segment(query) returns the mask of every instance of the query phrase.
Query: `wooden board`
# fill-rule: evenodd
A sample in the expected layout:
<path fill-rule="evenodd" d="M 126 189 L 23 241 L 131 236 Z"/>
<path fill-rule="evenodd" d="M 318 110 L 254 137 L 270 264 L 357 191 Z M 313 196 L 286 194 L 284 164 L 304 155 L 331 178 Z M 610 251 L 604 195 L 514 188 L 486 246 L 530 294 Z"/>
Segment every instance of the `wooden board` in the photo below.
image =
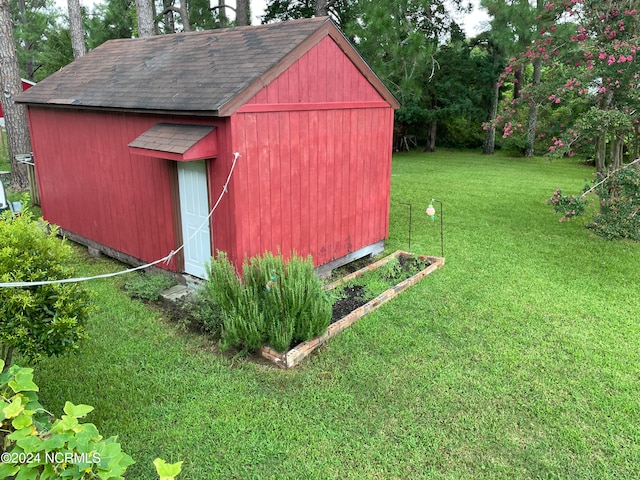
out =
<path fill-rule="evenodd" d="M 423 260 L 427 260 L 432 263 L 426 268 L 382 293 L 364 305 L 358 308 L 339 320 L 331 324 L 324 334 L 301 344 L 286 352 L 280 353 L 267 346 L 258 350 L 259 355 L 274 363 L 280 367 L 286 369 L 294 367 L 299 364 L 302 360 L 331 338 L 352 325 L 367 314 L 375 310 L 444 265 L 445 259 L 441 257 L 423 256 L 417 256 Z M 332 289 L 352 279 L 360 276 L 383 265 L 392 259 L 402 255 L 414 255 L 410 253 L 398 250 L 390 255 L 325 286 L 326 290 Z"/>

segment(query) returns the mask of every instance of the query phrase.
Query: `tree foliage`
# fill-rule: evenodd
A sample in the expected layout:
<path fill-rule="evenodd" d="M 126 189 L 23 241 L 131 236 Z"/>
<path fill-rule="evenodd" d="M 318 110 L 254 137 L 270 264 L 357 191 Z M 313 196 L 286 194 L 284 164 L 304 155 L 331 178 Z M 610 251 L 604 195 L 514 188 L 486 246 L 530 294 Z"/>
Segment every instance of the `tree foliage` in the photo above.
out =
<path fill-rule="evenodd" d="M 512 78 L 519 65 L 538 59 L 543 65 L 543 80 L 539 85 L 528 84 L 524 86 L 524 100 L 539 103 L 545 108 L 548 151 L 557 154 L 573 154 L 576 150 L 588 148 L 596 163 L 598 171 L 618 168 L 622 163 L 626 143 L 636 138 L 637 111 L 639 105 L 636 51 L 638 44 L 638 11 L 640 4 L 639 0 L 617 1 L 573 0 L 559 3 L 546 3 L 542 14 L 537 21 L 540 26 L 534 41 L 519 57 L 513 59 L 506 72 L 505 80 Z M 517 131 L 511 115 L 518 110 L 518 104 L 513 102 L 506 107 L 504 136 L 509 136 Z"/>

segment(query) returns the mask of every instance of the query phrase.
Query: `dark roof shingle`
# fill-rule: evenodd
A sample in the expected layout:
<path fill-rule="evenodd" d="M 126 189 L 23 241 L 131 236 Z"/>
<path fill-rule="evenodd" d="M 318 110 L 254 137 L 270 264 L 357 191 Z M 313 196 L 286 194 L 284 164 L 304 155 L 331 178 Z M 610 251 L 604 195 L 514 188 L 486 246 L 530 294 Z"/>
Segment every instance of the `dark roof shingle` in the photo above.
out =
<path fill-rule="evenodd" d="M 255 26 L 198 32 L 172 34 L 140 39 L 121 39 L 108 41 L 39 83 L 17 97 L 19 103 L 133 110 L 152 110 L 216 114 L 227 102 L 277 64 L 307 38 L 329 21 L 327 18 L 313 18 Z"/>
<path fill-rule="evenodd" d="M 210 133 L 215 127 L 210 126 L 158 123 L 142 134 L 129 144 L 129 147 L 160 151 L 179 154 L 183 154 Z"/>

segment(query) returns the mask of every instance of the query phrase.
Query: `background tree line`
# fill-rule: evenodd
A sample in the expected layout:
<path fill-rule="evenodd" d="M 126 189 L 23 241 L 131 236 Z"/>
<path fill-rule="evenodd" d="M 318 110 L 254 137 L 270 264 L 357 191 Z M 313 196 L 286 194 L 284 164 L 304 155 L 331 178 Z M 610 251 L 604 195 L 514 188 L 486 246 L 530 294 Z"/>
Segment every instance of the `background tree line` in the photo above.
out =
<path fill-rule="evenodd" d="M 491 19 L 486 31 L 469 39 L 456 19 L 472 8 L 460 0 L 270 0 L 262 23 L 329 14 L 402 104 L 394 126 L 399 147 L 408 145 L 407 138 L 430 152 L 438 146 L 481 148 L 487 154 L 504 147 L 528 156 L 553 150 L 567 154 L 577 151 L 596 160 L 599 170 L 621 163 L 626 155 L 638 154 L 637 91 L 635 60 L 638 0 L 578 0 L 555 2 L 548 0 L 480 0 Z M 68 12 L 62 12 L 49 0 L 0 0 L 9 6 L 21 76 L 37 82 L 106 40 L 249 24 L 250 12 L 249 0 L 239 0 L 228 6 L 224 0 L 183 0 L 106 0 L 90 9 L 80 6 L 78 0 L 68 0 Z M 573 139 L 558 140 L 565 135 L 577 135 L 574 127 L 592 130 L 591 135 L 579 135 Z M 567 82 L 580 79 L 571 95 L 567 95 Z M 587 62 L 590 57 L 598 58 L 607 50 L 606 62 Z M 599 122 L 608 126 L 601 135 L 594 137 Z M 623 86 L 603 88 L 598 82 L 617 83 Z M 618 61 L 623 48 L 626 62 Z M 617 61 L 607 64 L 612 54 Z"/>

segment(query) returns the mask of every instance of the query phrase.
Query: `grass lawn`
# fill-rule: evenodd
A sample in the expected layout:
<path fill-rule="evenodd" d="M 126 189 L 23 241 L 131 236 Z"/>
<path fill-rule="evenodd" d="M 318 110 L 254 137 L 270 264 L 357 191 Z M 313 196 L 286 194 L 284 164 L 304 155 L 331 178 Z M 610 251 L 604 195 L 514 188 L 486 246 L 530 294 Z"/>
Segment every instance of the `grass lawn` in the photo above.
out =
<path fill-rule="evenodd" d="M 129 469 L 129 479 L 154 479 L 152 460 L 158 455 L 171 462 L 184 460 L 182 479 L 462 478 L 640 478 L 640 244 L 604 241 L 583 228 L 585 220 L 560 224 L 546 201 L 557 187 L 578 193 L 593 171 L 569 160 L 525 159 L 451 151 L 432 154 L 401 154 L 394 157 L 389 250 L 407 249 L 408 207 L 401 202 L 413 202 L 412 252 L 440 255 L 439 228 L 423 215 L 431 197 L 444 201 L 446 266 L 338 336 L 293 371 L 282 371 L 263 362 L 221 355 L 212 341 L 184 332 L 162 319 L 162 312 L 130 298 L 121 288 L 127 278 L 92 282 L 100 309 L 91 323 L 90 336 L 79 355 L 45 360 L 35 371 L 42 404 L 59 416 L 65 400 L 96 406 L 86 420 L 94 422 L 104 436 L 117 434 L 125 449 L 138 463 Z M 91 259 L 79 248 L 81 273 L 100 273 L 121 268 L 115 261 Z"/>
<path fill-rule="evenodd" d="M 7 143 L 6 134 L 4 130 L 0 129 L 0 171 L 10 171 L 11 169 L 9 160 L 7 156 L 8 154 L 6 150 L 7 148 Z"/>

